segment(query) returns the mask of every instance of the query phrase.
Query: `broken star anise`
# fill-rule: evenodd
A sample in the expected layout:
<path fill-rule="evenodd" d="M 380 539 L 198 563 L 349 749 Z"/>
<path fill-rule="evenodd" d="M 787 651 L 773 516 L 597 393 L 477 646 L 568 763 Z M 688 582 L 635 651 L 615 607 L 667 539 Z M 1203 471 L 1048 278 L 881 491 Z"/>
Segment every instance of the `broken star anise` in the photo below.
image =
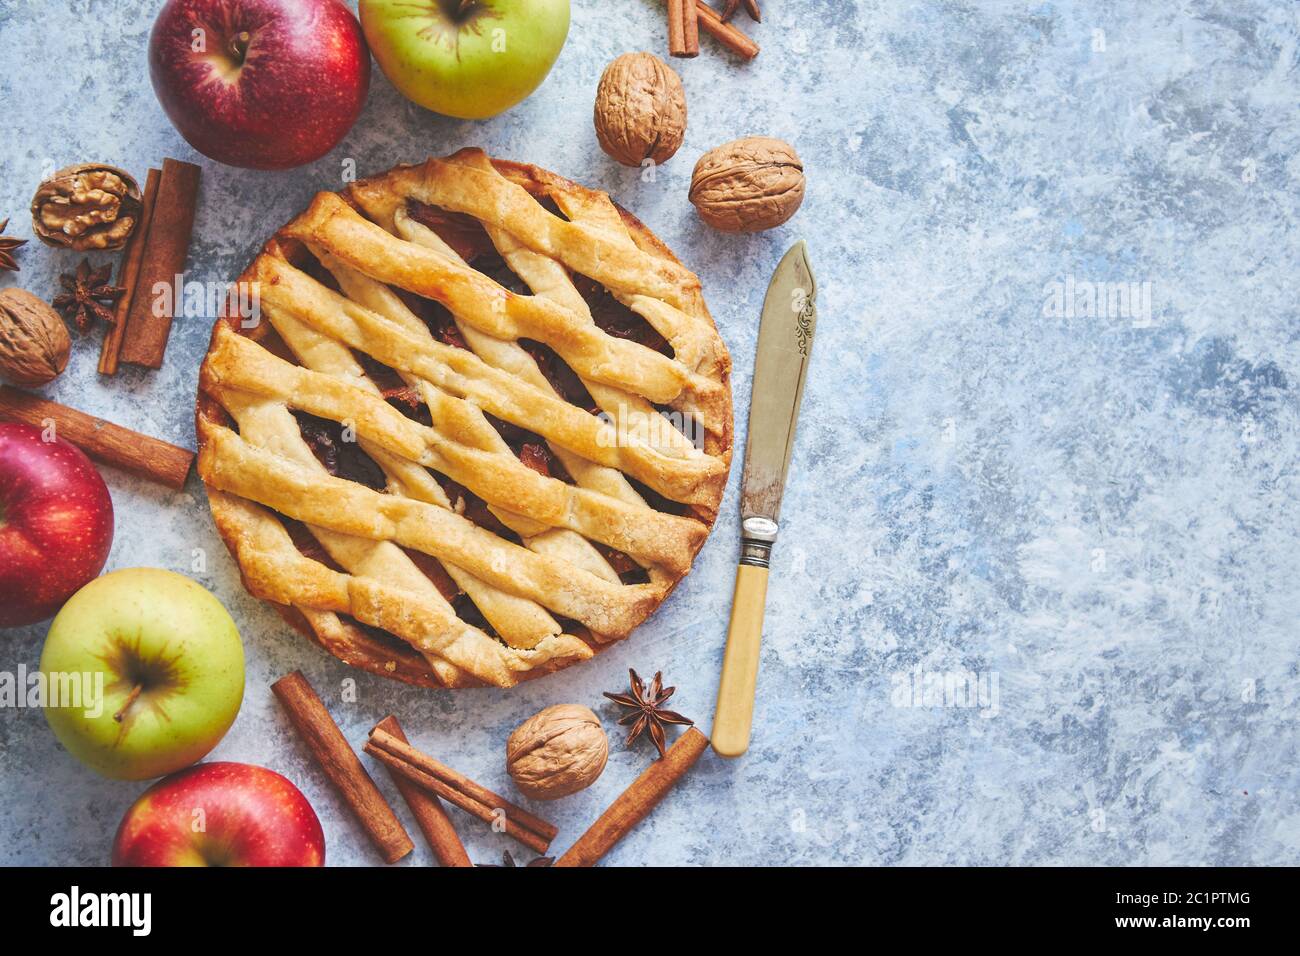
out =
<path fill-rule="evenodd" d="M 66 291 L 56 296 L 51 303 L 69 320 L 74 321 L 79 331 L 85 332 L 96 319 L 110 325 L 115 323 L 114 311 L 110 307 L 126 292 L 125 288 L 113 286 L 108 282 L 113 268 L 111 262 L 93 270 L 87 259 L 83 259 L 74 273 L 65 273 L 60 276 L 60 283 Z"/>
<path fill-rule="evenodd" d="M 723 22 L 727 22 L 736 12 L 739 7 L 743 4 L 746 12 L 753 21 L 761 23 L 761 14 L 756 0 L 726 0 L 725 5 L 720 17 Z"/>
<path fill-rule="evenodd" d="M 479 863 L 474 865 L 480 868 L 517 868 L 519 866 L 509 852 L 504 850 L 501 864 Z M 523 865 L 527 868 L 536 867 L 550 867 L 554 862 L 554 858 L 550 857 L 538 857 Z"/>
<path fill-rule="evenodd" d="M 631 746 L 642 732 L 647 730 L 661 757 L 666 754 L 664 724 L 693 725 L 692 721 L 675 712 L 665 709 L 661 706 L 675 693 L 675 687 L 662 688 L 662 672 L 656 672 L 648 691 L 634 669 L 629 669 L 631 694 L 613 694 L 606 691 L 603 696 L 622 706 L 634 709 L 618 721 L 620 725 L 632 724 L 625 746 Z"/>
<path fill-rule="evenodd" d="M 25 244 L 27 240 L 1 235 L 0 236 L 0 270 L 19 271 L 19 267 L 13 255 L 13 251 Z M 4 232 L 9 221 L 7 217 L 0 225 L 0 234 Z"/>

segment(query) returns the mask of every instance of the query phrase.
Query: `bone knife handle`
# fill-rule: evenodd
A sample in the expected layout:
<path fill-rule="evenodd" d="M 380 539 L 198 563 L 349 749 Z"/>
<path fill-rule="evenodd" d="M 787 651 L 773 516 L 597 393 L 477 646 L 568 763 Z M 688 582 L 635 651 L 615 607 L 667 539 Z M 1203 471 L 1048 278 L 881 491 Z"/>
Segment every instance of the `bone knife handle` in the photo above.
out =
<path fill-rule="evenodd" d="M 711 740 L 714 750 L 722 757 L 738 757 L 747 751 L 750 738 L 769 568 L 742 563 L 738 567 L 731 616 Z"/>

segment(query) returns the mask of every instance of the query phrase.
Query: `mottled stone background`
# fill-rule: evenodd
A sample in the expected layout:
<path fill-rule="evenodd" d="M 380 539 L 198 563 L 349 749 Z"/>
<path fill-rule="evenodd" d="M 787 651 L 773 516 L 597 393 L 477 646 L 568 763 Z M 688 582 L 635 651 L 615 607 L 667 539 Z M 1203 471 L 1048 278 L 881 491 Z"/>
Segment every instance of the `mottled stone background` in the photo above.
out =
<path fill-rule="evenodd" d="M 451 122 L 407 104 L 376 70 L 367 111 L 334 153 L 293 173 L 246 173 L 197 157 L 161 115 L 147 78 L 144 48 L 157 2 L 0 0 L 0 87 L 5 145 L 0 207 L 14 235 L 31 236 L 26 206 L 45 168 L 95 158 L 142 173 L 168 155 L 199 162 L 205 171 L 189 277 L 233 278 L 267 235 L 354 162 L 362 173 L 475 144 L 606 189 L 638 214 L 698 272 L 733 358 L 742 436 L 759 307 L 770 270 L 793 239 L 806 237 L 820 282 L 820 326 L 771 587 L 753 750 L 737 763 L 707 756 L 676 794 L 608 858 L 614 864 L 1275 864 L 1300 862 L 1297 634 L 1300 593 L 1297 486 L 1297 188 L 1300 184 L 1296 5 L 1276 2 L 872 2 L 765 0 L 758 60 L 741 65 L 706 37 L 698 60 L 677 63 L 691 104 L 685 147 L 649 184 L 600 153 L 588 117 L 602 66 L 623 51 L 667 49 L 661 0 L 575 1 L 570 40 L 548 82 L 526 103 L 488 123 Z M 508 692 L 429 693 L 351 672 L 289 631 L 273 611 L 247 596 L 212 527 L 200 483 L 175 493 L 108 472 L 120 526 L 109 566 L 155 565 L 187 572 L 195 548 L 209 555 L 202 581 L 231 609 L 247 643 L 249 688 L 239 720 L 212 757 L 267 764 L 299 783 L 323 817 L 333 864 L 375 864 L 378 858 L 290 733 L 267 685 L 297 667 L 323 692 L 352 741 L 389 710 L 400 715 L 414 740 L 485 784 L 508 792 L 503 740 L 516 723 L 548 703 L 580 701 L 613 718 L 599 691 L 619 688 L 629 665 L 675 681 L 679 708 L 709 726 L 736 558 L 738 464 L 717 531 L 688 580 L 628 644 L 582 666 Z M 61 751 L 37 711 L 0 711 L 0 863 L 103 864 L 118 817 L 143 787 L 100 780 Z M 808 201 L 789 225 L 761 236 L 722 236 L 702 227 L 685 197 L 692 165 L 704 149 L 752 132 L 788 138 L 807 163 Z M 191 445 L 193 394 L 210 323 L 191 319 L 175 329 L 164 370 L 97 377 L 98 338 L 78 340 L 69 370 L 46 394 L 146 432 Z M 616 747 L 596 786 L 551 808 L 562 850 L 646 765 L 647 750 Z M 1078 282 L 1150 282 L 1151 315 L 1062 315 L 1044 306 L 1069 276 Z M 972 707 L 908 704 L 915 670 L 940 676 L 974 671 L 987 694 Z M 5 281 L 48 295 L 76 258 L 31 243 Z M 5 633 L 0 668 L 37 664 L 44 627 Z M 457 816 L 474 858 L 491 860 L 512 844 Z M 359 702 L 338 702 L 344 679 L 357 679 Z M 422 845 L 407 864 L 431 862 Z"/>

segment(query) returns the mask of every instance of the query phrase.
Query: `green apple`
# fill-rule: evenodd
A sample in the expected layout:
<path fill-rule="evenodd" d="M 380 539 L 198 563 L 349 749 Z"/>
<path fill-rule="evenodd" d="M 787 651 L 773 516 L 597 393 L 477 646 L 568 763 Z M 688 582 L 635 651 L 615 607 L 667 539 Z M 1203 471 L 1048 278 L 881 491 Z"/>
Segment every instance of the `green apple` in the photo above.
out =
<path fill-rule="evenodd" d="M 241 706 L 244 688 L 244 653 L 238 629 L 221 603 L 199 584 L 180 574 L 151 567 L 119 570 L 91 581 L 67 602 L 51 624 L 39 663 L 46 687 L 45 715 L 54 733 L 70 753 L 101 774 L 114 779 L 143 780 L 165 775 L 198 761 L 213 749 L 231 726 Z M 76 684 L 83 691 L 75 701 L 66 689 Z"/>
<path fill-rule="evenodd" d="M 409 99 L 436 112 L 463 119 L 482 119 L 496 115 L 522 101 L 539 86 L 552 67 L 566 40 L 570 19 L 570 0 L 360 0 L 360 18 L 367 41 L 380 67 L 393 85 Z"/>

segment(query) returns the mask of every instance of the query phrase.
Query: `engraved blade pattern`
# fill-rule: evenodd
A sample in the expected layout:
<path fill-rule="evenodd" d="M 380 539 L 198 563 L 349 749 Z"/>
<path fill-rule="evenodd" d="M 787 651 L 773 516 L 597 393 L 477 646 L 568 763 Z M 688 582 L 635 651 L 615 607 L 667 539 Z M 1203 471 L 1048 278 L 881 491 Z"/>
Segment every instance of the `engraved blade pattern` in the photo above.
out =
<path fill-rule="evenodd" d="M 787 251 L 774 273 L 765 298 L 757 347 L 742 483 L 741 518 L 765 517 L 775 523 L 778 519 L 816 325 L 815 282 L 807 257 L 805 244 L 801 239 Z"/>

